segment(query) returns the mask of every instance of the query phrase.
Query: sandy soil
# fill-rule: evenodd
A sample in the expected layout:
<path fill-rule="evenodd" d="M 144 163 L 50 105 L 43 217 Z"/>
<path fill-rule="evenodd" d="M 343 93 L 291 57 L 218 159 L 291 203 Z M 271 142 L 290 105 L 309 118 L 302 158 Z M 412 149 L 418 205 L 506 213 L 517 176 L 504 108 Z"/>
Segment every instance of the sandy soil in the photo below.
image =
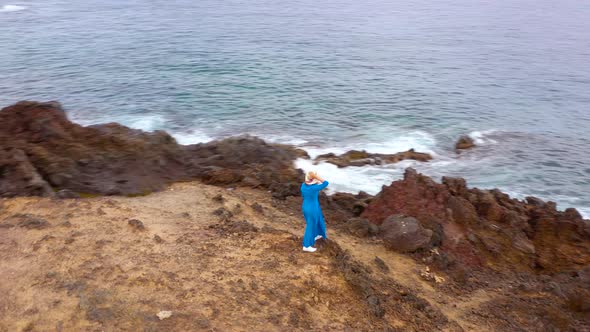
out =
<path fill-rule="evenodd" d="M 275 208 L 269 193 L 251 189 L 228 190 L 195 182 L 176 184 L 161 192 L 141 197 L 101 197 L 71 200 L 55 200 L 44 198 L 17 198 L 0 200 L 0 331 L 299 331 L 363 331 L 386 330 L 415 331 L 489 331 L 495 329 L 469 315 L 473 310 L 502 295 L 483 290 L 465 298 L 458 298 L 440 290 L 446 282 L 425 281 L 421 274 L 427 267 L 406 256 L 385 250 L 377 239 L 358 239 L 329 228 L 329 241 L 317 244 L 321 248 L 315 253 L 301 252 L 301 237 L 305 223 L 300 215 Z M 162 311 L 172 311 L 170 318 L 159 319 L 157 314 Z M 386 267 L 375 262 L 376 255 L 384 262 Z"/>

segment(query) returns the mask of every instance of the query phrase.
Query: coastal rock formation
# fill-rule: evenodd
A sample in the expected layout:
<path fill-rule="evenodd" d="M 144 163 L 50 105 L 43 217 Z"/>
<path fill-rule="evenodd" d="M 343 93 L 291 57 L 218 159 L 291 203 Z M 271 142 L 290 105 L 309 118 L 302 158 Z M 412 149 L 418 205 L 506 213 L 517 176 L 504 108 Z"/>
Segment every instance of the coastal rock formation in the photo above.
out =
<path fill-rule="evenodd" d="M 473 139 L 470 136 L 466 135 L 462 135 L 458 140 L 455 145 L 456 150 L 467 149 L 474 147 L 475 147 L 475 143 Z"/>
<path fill-rule="evenodd" d="M 413 252 L 419 249 L 425 249 L 429 247 L 433 232 L 432 230 L 424 228 L 415 218 L 403 216 L 404 215 L 394 215 L 389 217 L 381 224 L 380 229 L 381 235 L 384 240 L 384 245 L 388 248 L 400 252 Z"/>
<path fill-rule="evenodd" d="M 410 149 L 410 150 L 393 154 L 388 154 L 370 153 L 364 150 L 360 151 L 356 150 L 351 150 L 341 155 L 337 155 L 331 153 L 320 155 L 315 158 L 316 163 L 323 161 L 337 165 L 339 167 L 375 165 L 380 165 L 396 163 L 401 161 L 410 159 L 425 162 L 430 160 L 433 158 L 428 154 L 414 151 L 414 149 Z"/>
<path fill-rule="evenodd" d="M 384 187 L 363 212 L 362 216 L 379 225 L 383 224 L 390 215 L 402 214 L 416 218 L 422 226 L 433 231 L 432 243 L 440 242 L 440 249 L 448 256 L 464 265 L 491 267 L 495 269 L 533 271 L 548 273 L 579 270 L 590 265 L 590 223 L 582 218 L 574 208 L 563 211 L 557 211 L 554 203 L 530 197 L 525 201 L 514 199 L 496 189 L 490 190 L 468 189 L 464 179 L 443 177 L 442 184 L 409 168 L 402 179 Z"/>
<path fill-rule="evenodd" d="M 84 127 L 69 121 L 59 103 L 20 102 L 0 110 L 0 196 L 6 197 L 28 195 L 53 196 L 55 192 L 66 189 L 73 193 L 68 196 L 96 194 L 101 195 L 139 195 L 162 189 L 168 182 L 200 179 L 209 184 L 232 185 L 282 189 L 282 185 L 301 181 L 301 172 L 293 167 L 293 159 L 307 155 L 304 151 L 285 145 L 269 144 L 258 138 L 246 136 L 187 146 L 177 144 L 174 138 L 162 131 L 148 133 L 113 123 Z"/>

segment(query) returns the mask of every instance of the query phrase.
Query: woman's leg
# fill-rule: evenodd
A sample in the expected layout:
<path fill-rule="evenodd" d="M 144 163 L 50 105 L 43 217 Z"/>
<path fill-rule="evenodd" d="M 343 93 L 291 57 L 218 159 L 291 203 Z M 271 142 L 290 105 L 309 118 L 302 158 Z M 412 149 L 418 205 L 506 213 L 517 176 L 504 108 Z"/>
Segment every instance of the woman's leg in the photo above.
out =
<path fill-rule="evenodd" d="M 315 226 L 314 228 L 315 223 L 313 219 L 307 216 L 305 216 L 306 222 L 306 226 L 303 238 L 303 247 L 310 247 L 314 245 L 315 243 Z"/>
<path fill-rule="evenodd" d="M 316 235 L 322 236 L 325 240 L 327 238 L 326 234 L 326 230 L 325 221 L 323 215 L 320 214 L 320 218 L 318 218 L 318 223 L 316 229 Z"/>

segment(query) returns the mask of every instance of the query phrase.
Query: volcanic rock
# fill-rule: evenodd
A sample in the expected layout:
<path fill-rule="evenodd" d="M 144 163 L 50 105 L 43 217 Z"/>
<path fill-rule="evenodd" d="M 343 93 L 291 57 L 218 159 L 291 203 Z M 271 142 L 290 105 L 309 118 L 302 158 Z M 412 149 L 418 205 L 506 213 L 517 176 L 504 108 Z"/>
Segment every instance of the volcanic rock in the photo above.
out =
<path fill-rule="evenodd" d="M 463 265 L 472 266 L 487 266 L 502 270 L 519 270 L 552 273 L 560 271 L 575 271 L 590 264 L 590 221 L 582 219 L 579 213 L 574 209 L 557 211 L 554 204 L 530 197 L 525 201 L 514 199 L 496 189 L 490 190 L 469 189 L 463 179 L 444 177 L 440 184 L 410 168 L 405 173 L 403 180 L 395 181 L 390 186 L 384 186 L 382 190 L 369 204 L 361 216 L 378 225 L 382 225 L 389 216 L 399 214 L 413 217 L 425 228 L 433 231 L 433 244 L 440 235 L 440 248 L 442 252 Z"/>
<path fill-rule="evenodd" d="M 457 150 L 464 149 L 468 149 L 474 147 L 475 147 L 475 145 L 474 141 L 471 137 L 467 135 L 462 135 L 458 140 L 455 145 L 455 147 Z"/>
<path fill-rule="evenodd" d="M 413 252 L 419 249 L 425 249 L 429 247 L 433 232 L 432 230 L 426 229 L 414 218 L 401 215 L 394 215 L 387 218 L 380 226 L 381 235 L 384 241 L 384 245 L 389 249 L 400 252 Z"/>
<path fill-rule="evenodd" d="M 281 191 L 279 196 L 298 195 L 294 190 L 281 190 L 279 185 L 300 183 L 303 173 L 293 167 L 293 160 L 307 155 L 304 151 L 285 145 L 267 143 L 256 137 L 244 136 L 188 146 L 178 145 L 174 138 L 161 130 L 149 133 L 113 123 L 84 127 L 69 121 L 61 105 L 56 102 L 41 103 L 24 101 L 0 110 L 0 197 L 21 196 L 53 196 L 55 191 L 62 192 L 59 196 L 73 197 L 78 194 L 107 195 L 145 195 L 175 181 L 200 179 L 209 184 L 224 185 L 240 185 L 267 188 L 274 186 Z M 62 190 L 70 190 L 66 196 Z"/>
<path fill-rule="evenodd" d="M 334 153 L 330 153 L 317 156 L 314 161 L 316 163 L 323 161 L 337 165 L 339 167 L 375 165 L 379 165 L 396 163 L 408 159 L 422 161 L 424 162 L 433 159 L 429 154 L 414 151 L 414 149 L 410 149 L 410 150 L 393 154 L 388 154 L 370 153 L 364 150 L 360 151 L 356 150 L 351 150 L 341 155 L 335 155 Z"/>
<path fill-rule="evenodd" d="M 349 233 L 356 236 L 360 237 L 364 237 L 376 235 L 379 233 L 379 227 L 376 225 L 371 223 L 365 218 L 351 218 L 341 227 Z"/>

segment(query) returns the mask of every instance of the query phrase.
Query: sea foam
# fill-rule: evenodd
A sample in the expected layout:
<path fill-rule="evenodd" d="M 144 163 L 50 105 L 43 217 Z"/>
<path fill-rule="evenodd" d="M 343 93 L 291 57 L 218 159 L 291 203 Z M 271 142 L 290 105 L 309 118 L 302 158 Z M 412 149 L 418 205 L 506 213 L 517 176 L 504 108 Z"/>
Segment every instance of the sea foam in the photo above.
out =
<path fill-rule="evenodd" d="M 28 8 L 24 6 L 14 5 L 5 5 L 1 7 L 0 8 L 0 12 L 12 12 L 21 11 L 26 9 Z"/>
<path fill-rule="evenodd" d="M 312 159 L 322 154 L 329 153 L 341 154 L 351 150 L 365 150 L 371 153 L 393 154 L 394 153 L 406 151 L 412 148 L 418 152 L 424 152 L 436 155 L 435 149 L 436 141 L 434 137 L 428 133 L 421 131 L 413 131 L 391 139 L 386 139 L 379 141 L 356 143 L 333 144 L 330 146 L 311 146 L 301 145 L 300 147 L 308 152 Z"/>
<path fill-rule="evenodd" d="M 172 133 L 172 135 L 176 140 L 179 144 L 186 145 L 210 142 L 213 138 L 201 132 L 194 130 L 186 132 L 182 132 Z"/>
<path fill-rule="evenodd" d="M 468 134 L 474 141 L 476 145 L 495 144 L 498 142 L 495 140 L 490 138 L 489 136 L 497 132 L 497 130 L 495 129 L 489 129 L 491 130 L 477 131 L 473 131 Z"/>

